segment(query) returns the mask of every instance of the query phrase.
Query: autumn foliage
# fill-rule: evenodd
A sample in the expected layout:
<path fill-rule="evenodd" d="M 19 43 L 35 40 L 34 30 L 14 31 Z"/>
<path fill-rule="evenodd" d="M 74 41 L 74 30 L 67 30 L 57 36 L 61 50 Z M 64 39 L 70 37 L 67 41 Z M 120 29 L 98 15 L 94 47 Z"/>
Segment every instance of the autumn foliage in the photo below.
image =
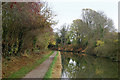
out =
<path fill-rule="evenodd" d="M 3 33 L 2 38 L 3 38 L 2 42 L 2 46 L 3 56 L 6 57 L 20 55 L 25 52 L 29 53 L 35 50 L 40 49 L 46 49 L 53 37 L 53 29 L 50 27 L 56 22 L 53 19 L 54 15 L 52 14 L 52 10 L 49 8 L 47 3 L 42 1 L 40 2 L 3 2 L 2 5 L 2 23 Z M 44 43 L 42 44 L 36 44 L 38 43 Z"/>

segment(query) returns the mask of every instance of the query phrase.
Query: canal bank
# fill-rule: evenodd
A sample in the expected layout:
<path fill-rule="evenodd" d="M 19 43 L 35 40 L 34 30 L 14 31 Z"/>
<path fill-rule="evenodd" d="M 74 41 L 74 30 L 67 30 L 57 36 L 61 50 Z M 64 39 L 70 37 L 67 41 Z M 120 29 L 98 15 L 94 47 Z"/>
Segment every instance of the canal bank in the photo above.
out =
<path fill-rule="evenodd" d="M 53 66 L 52 74 L 51 78 L 61 78 L 62 68 L 62 66 L 61 55 L 59 51 L 57 58 L 57 60 L 54 67 Z"/>

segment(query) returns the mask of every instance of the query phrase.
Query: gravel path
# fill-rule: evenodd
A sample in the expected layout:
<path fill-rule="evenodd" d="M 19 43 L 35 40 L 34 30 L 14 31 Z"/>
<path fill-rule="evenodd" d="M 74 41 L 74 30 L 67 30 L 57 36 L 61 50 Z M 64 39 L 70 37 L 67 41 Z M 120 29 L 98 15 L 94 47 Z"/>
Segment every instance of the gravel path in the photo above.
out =
<path fill-rule="evenodd" d="M 48 70 L 50 65 L 52 62 L 54 58 L 57 53 L 56 50 L 49 58 L 38 66 L 38 67 L 27 74 L 26 75 L 24 78 L 44 78 L 45 75 Z M 23 78 L 22 80 L 24 80 Z"/>

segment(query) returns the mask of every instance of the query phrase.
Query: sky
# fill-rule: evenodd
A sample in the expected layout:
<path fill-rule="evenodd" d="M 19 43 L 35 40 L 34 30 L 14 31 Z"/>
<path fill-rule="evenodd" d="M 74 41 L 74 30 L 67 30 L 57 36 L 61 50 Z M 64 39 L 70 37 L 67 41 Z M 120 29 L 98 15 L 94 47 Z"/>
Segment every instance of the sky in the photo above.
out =
<path fill-rule="evenodd" d="M 67 24 L 67 25 L 71 24 L 73 20 L 77 19 L 81 19 L 82 9 L 89 8 L 96 11 L 103 11 L 107 17 L 111 18 L 113 21 L 116 29 L 118 29 L 118 4 L 119 0 L 44 0 L 42 1 L 47 1 L 49 6 L 50 6 L 53 11 L 53 13 L 57 15 L 55 19 L 57 22 L 58 20 L 58 25 L 57 23 L 54 27 L 53 25 L 54 31 L 56 31 L 58 27 L 59 30 L 63 24 Z"/>

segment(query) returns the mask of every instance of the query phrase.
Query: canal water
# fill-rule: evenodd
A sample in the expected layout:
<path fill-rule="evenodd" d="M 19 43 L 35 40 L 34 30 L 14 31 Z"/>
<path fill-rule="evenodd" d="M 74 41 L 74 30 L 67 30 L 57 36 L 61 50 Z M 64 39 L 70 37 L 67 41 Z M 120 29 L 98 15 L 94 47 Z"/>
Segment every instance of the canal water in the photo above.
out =
<path fill-rule="evenodd" d="M 104 58 L 100 58 L 88 55 L 81 55 L 77 53 L 69 53 L 65 52 L 61 53 L 62 55 L 62 68 L 63 66 L 61 78 L 118 78 L 118 64 L 117 62 L 113 62 L 109 59 Z"/>

